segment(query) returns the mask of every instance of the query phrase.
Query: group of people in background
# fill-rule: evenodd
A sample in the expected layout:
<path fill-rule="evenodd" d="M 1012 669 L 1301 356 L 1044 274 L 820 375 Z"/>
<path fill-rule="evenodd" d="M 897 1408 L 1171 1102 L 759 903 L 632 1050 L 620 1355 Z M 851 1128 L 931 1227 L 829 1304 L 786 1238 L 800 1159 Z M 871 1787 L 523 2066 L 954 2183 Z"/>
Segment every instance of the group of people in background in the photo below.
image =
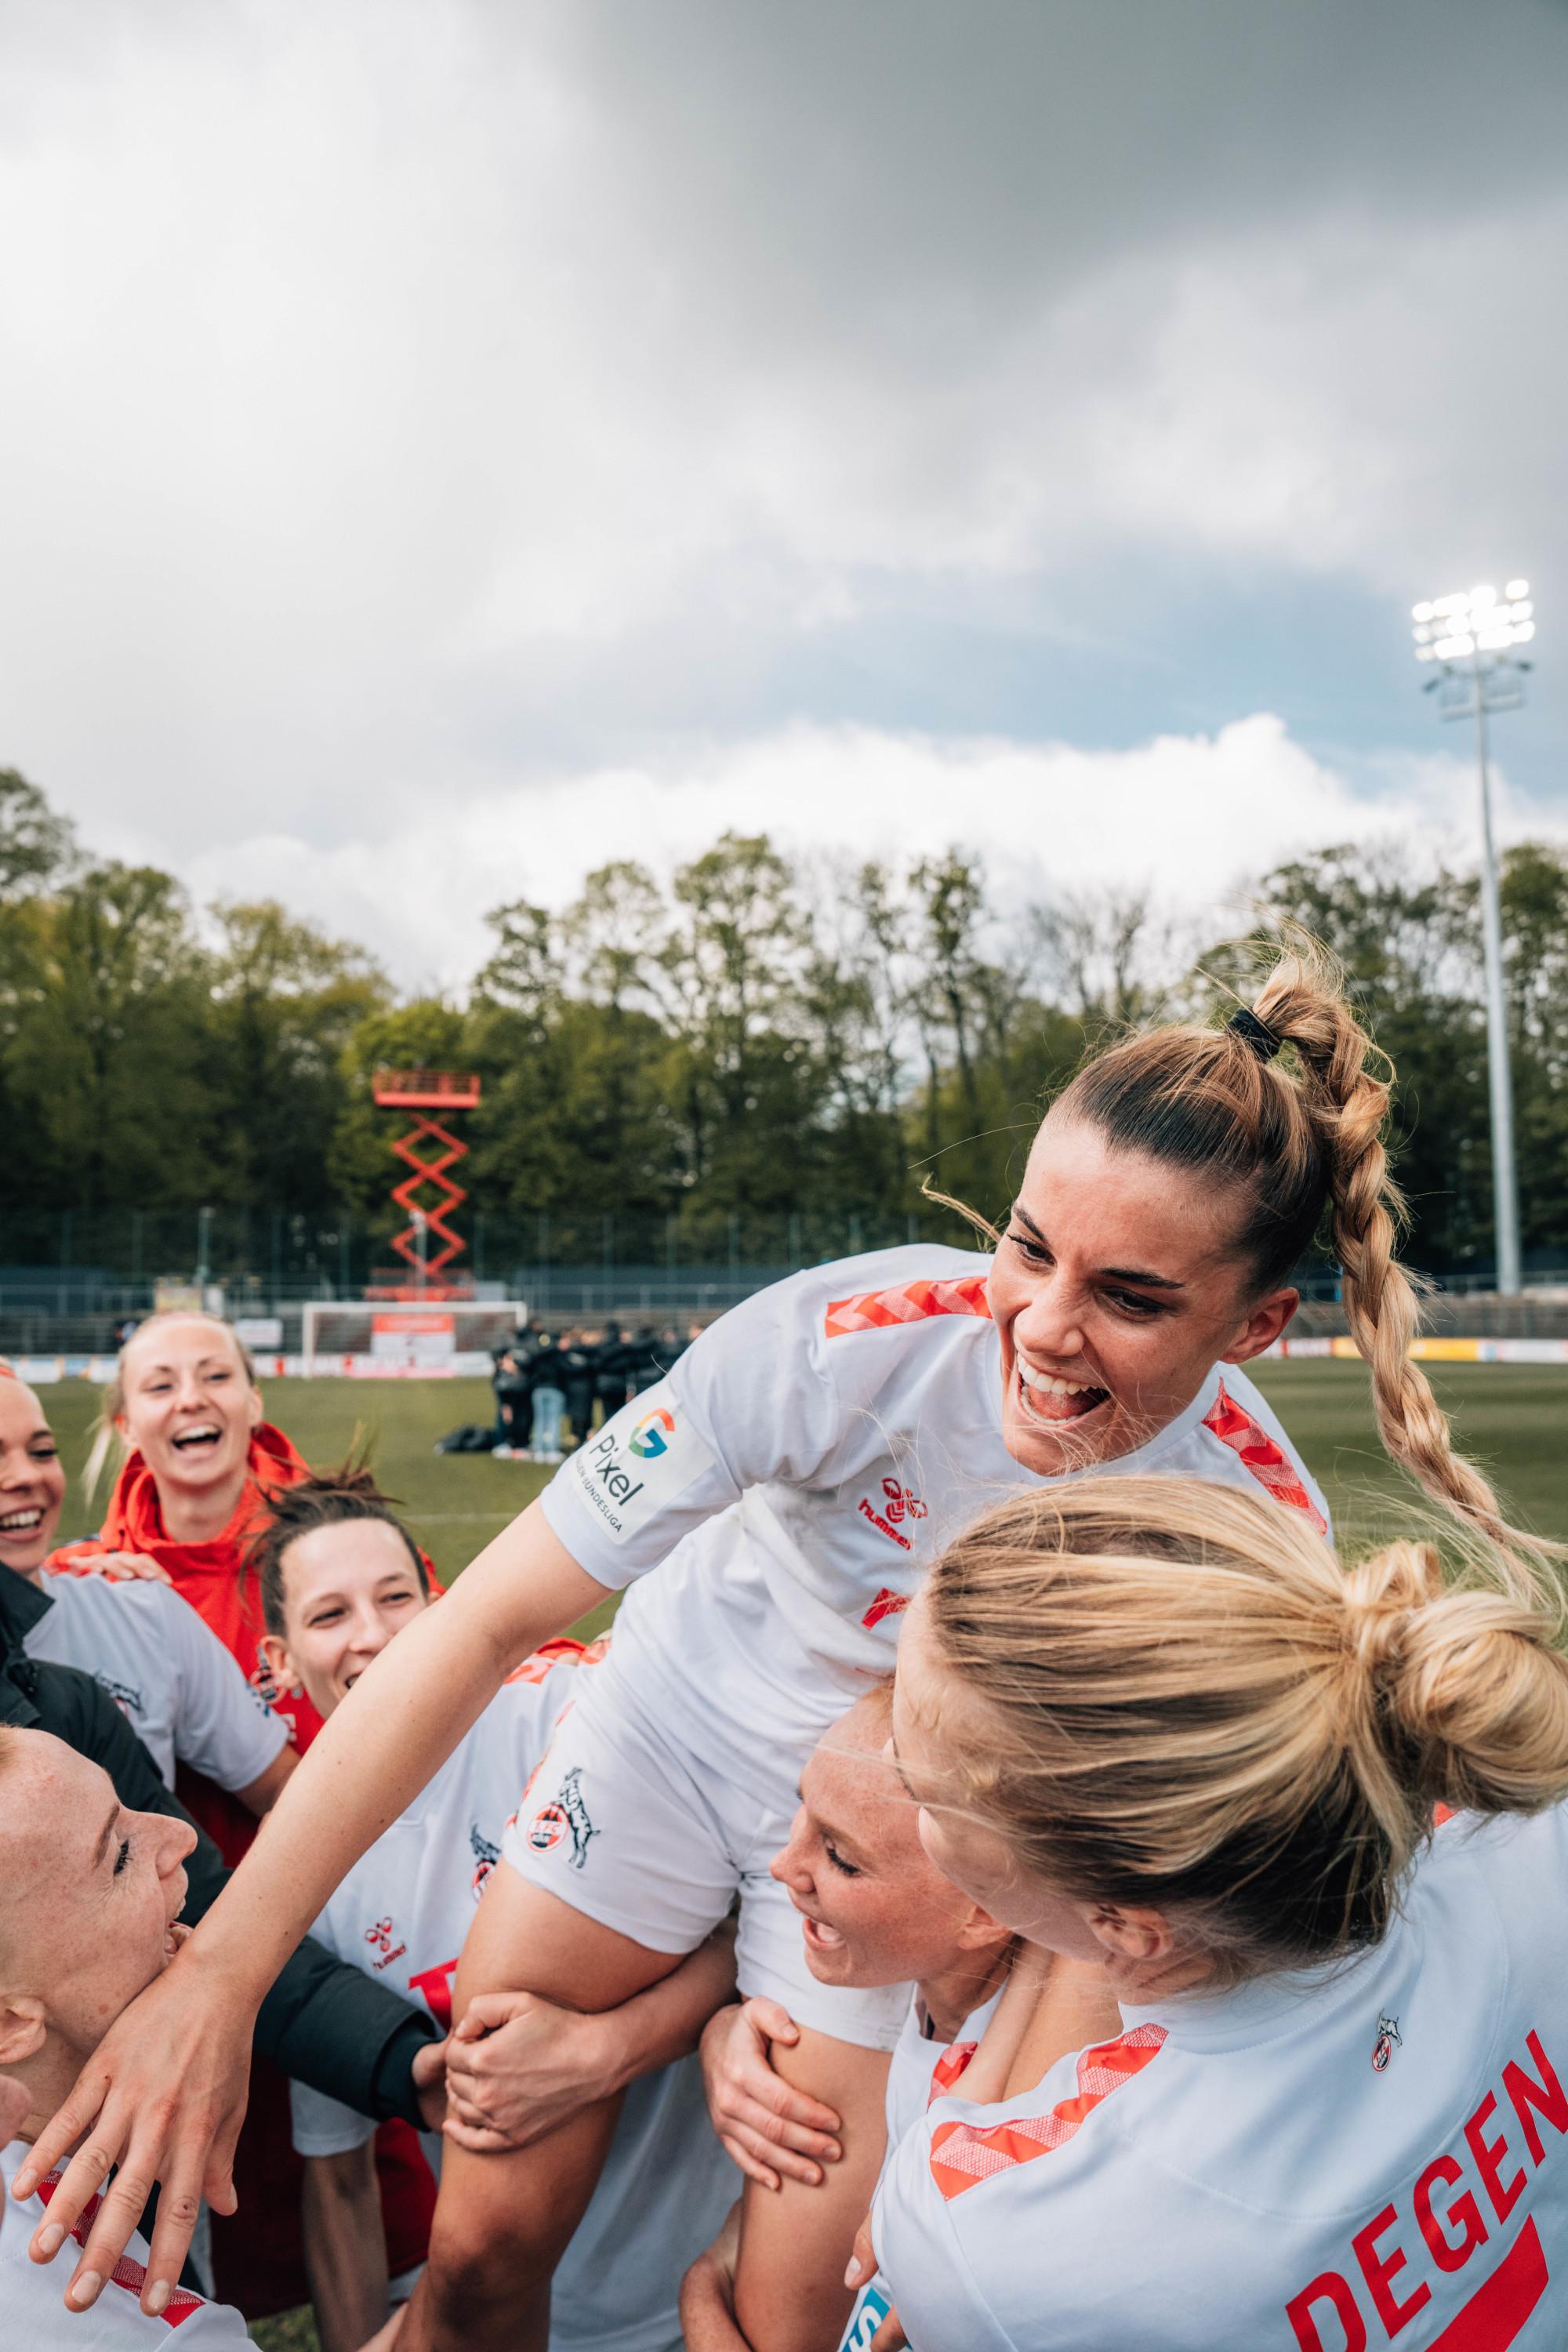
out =
<path fill-rule="evenodd" d="M 0 1378 L 0 2086 L 10 2205 L 0 2231 L 0 2341 L 45 2347 L 244 2343 L 242 2316 L 309 2290 L 326 2352 L 1310 2352 L 1561 2345 L 1568 2319 L 1568 1664 L 1559 1566 L 1460 1454 L 1418 1365 L 1383 1140 L 1389 1087 L 1331 971 L 1292 950 L 1228 1022 L 1131 1034 L 1090 1058 L 1040 1123 L 1006 1220 L 977 1251 L 914 1246 L 810 1269 L 735 1307 L 674 1357 L 580 1333 L 507 1350 L 536 1454 L 557 1396 L 579 1442 L 541 1495 L 447 1592 L 364 1460 L 314 1470 L 271 1423 L 234 1333 L 204 1316 L 153 1317 L 127 1341 L 106 1416 L 126 1453 L 99 1538 L 58 1547 L 62 1477 L 38 1398 Z M 1332 1244 L 1384 1446 L 1426 1494 L 1426 1520 L 1363 1558 L 1339 1558 L 1324 1494 L 1247 1370 L 1289 1325 L 1298 1265 L 1321 1229 Z M 567 1630 L 620 1594 L 612 1636 L 585 1646 Z"/>
<path fill-rule="evenodd" d="M 492 1384 L 497 1401 L 491 1456 L 555 1464 L 563 1458 L 567 1437 L 575 1447 L 584 1444 L 593 1427 L 661 1380 L 701 1331 L 701 1324 L 692 1323 L 684 1336 L 674 1327 L 601 1329 L 568 1327 L 559 1333 L 531 1326 L 519 1331 L 510 1344 L 496 1350 Z"/>

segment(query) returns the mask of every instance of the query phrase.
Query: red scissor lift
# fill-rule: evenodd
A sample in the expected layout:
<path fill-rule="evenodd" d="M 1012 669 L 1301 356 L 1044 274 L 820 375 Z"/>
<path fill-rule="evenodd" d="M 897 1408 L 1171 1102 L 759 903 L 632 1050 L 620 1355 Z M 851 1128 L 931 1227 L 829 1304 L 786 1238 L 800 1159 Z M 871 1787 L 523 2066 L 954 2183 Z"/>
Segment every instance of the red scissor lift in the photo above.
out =
<path fill-rule="evenodd" d="M 481 1097 L 479 1076 L 428 1069 L 398 1071 L 383 1068 L 373 1076 L 373 1097 L 377 1106 L 410 1113 L 414 1123 L 392 1143 L 392 1150 L 408 1166 L 410 1173 L 392 1189 L 392 1198 L 410 1219 L 405 1228 L 393 1237 L 393 1245 L 415 1278 L 370 1285 L 366 1296 L 407 1299 L 448 1299 L 472 1296 L 472 1284 L 448 1274 L 467 1244 L 447 1221 L 468 1196 L 449 1172 L 467 1154 L 468 1147 L 442 1123 L 442 1118 L 476 1108 Z M 432 1141 L 438 1147 L 434 1156 L 422 1156 L 419 1147 Z M 435 1206 L 418 1196 L 428 1187 L 435 1189 Z M 439 1247 L 430 1251 L 430 1236 L 437 1237 Z"/>

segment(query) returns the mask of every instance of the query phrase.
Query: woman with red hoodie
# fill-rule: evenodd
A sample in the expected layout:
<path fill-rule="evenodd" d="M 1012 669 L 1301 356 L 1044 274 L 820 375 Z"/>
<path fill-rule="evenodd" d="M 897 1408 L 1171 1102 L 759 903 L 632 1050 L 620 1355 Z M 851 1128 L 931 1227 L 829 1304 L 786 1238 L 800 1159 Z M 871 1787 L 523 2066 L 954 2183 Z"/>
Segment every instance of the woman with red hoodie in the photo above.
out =
<path fill-rule="evenodd" d="M 263 1629 L 258 1595 L 240 1572 L 245 1543 L 268 1514 L 268 1495 L 310 1475 L 309 1466 L 281 1430 L 266 1421 L 249 1353 L 221 1318 L 183 1310 L 154 1315 L 141 1324 L 121 1350 L 117 1373 L 106 1394 L 102 1429 L 128 1448 L 99 1536 L 60 1548 L 47 1566 L 91 1571 L 97 1560 L 131 1554 L 156 1565 L 230 1651 L 245 1674 L 289 1724 L 290 1739 L 301 1753 L 321 1727 L 321 1717 L 304 1693 L 279 1689 L 268 1680 L 259 1645 Z M 214 2252 L 220 2294 L 255 2318 L 308 2299 L 300 2221 L 300 2166 L 293 2152 L 287 2083 L 261 2065 L 238 2155 L 239 2213 L 214 2219 Z M 381 2127 L 377 2145 L 389 2260 L 395 2274 L 423 2261 L 434 2207 L 434 2182 L 411 2130 L 396 2122 Z M 235 1867 L 255 1837 L 256 1821 L 231 1795 L 181 1767 L 176 1787 L 183 1801 Z"/>

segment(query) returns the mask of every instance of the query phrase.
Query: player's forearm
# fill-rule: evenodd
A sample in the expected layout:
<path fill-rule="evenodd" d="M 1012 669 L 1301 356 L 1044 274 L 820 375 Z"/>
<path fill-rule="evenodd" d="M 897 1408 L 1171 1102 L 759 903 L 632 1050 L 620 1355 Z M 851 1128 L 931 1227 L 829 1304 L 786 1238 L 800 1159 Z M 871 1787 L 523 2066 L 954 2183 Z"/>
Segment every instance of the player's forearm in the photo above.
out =
<path fill-rule="evenodd" d="M 615 2036 L 616 2073 L 613 2087 L 619 2090 L 644 2075 L 696 2052 L 708 2020 L 734 1997 L 736 1976 L 733 1922 L 726 1920 L 672 1973 L 605 2016 Z"/>
<path fill-rule="evenodd" d="M 381 1654 L 332 1715 L 269 1811 L 255 1843 L 186 1949 L 193 1959 L 219 1962 L 228 1981 L 244 1985 L 258 2000 L 350 1867 L 404 1811 L 443 1763 L 510 1673 L 531 1651 L 605 1597 L 605 1590 L 580 1570 L 551 1531 L 536 1503 L 480 1555 L 455 1587 Z"/>
<path fill-rule="evenodd" d="M 384 2236 L 374 2159 L 373 2142 L 344 2157 L 307 2158 L 301 2200 L 303 2253 L 322 2352 L 358 2352 L 388 2317 L 388 2274 Z"/>
<path fill-rule="evenodd" d="M 735 2320 L 732 2304 L 733 2280 L 710 2250 L 699 2257 L 683 2278 L 679 2302 L 679 2315 L 685 2352 L 752 2352 L 752 2347 Z"/>

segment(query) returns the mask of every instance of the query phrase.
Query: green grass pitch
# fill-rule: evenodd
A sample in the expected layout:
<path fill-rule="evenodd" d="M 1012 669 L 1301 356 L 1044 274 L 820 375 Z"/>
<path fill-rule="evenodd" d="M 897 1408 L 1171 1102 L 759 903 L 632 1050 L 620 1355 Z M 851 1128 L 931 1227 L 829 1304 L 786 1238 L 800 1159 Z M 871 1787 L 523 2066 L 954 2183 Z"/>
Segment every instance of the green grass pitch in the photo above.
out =
<path fill-rule="evenodd" d="M 371 1440 L 381 1481 L 403 1501 L 410 1525 L 447 1582 L 541 1488 L 546 1474 L 527 1464 L 433 1454 L 435 1440 L 457 1423 L 490 1419 L 489 1390 L 481 1382 L 418 1381 L 360 1383 L 329 1381 L 275 1382 L 267 1394 L 267 1410 L 311 1462 L 335 1464 L 360 1439 Z M 1284 1361 L 1256 1368 L 1259 1384 L 1290 1431 L 1329 1496 L 1342 1549 L 1352 1552 L 1373 1540 L 1428 1524 L 1428 1515 L 1381 1450 L 1371 1412 L 1364 1368 L 1350 1362 Z M 1542 1533 L 1568 1541 L 1568 1480 L 1563 1473 L 1568 1433 L 1568 1368 L 1441 1365 L 1427 1368 L 1438 1398 L 1452 1418 L 1458 1444 L 1485 1466 L 1517 1517 Z M 98 1405 L 98 1392 L 73 1381 L 43 1391 L 71 1482 L 63 1527 L 67 1536 L 91 1532 L 98 1517 L 80 1492 L 79 1476 Z M 251 2335 L 270 2352 L 318 2352 L 308 2314 L 257 2324 Z"/>

